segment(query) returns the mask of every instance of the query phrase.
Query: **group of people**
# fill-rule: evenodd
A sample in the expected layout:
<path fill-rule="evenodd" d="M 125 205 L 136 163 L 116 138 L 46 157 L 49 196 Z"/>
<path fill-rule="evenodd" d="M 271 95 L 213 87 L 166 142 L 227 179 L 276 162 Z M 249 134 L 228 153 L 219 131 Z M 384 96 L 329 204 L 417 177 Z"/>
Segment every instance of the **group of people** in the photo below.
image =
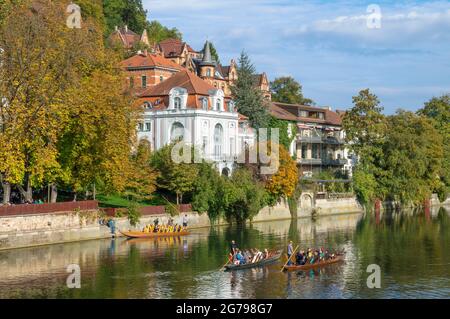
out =
<path fill-rule="evenodd" d="M 263 252 L 257 249 L 242 250 L 238 248 L 236 242 L 232 240 L 230 248 L 230 262 L 236 265 L 241 265 L 258 262 L 271 256 L 270 252 L 265 248 Z"/>
<path fill-rule="evenodd" d="M 146 233 L 166 233 L 181 232 L 187 230 L 188 223 L 188 219 L 187 214 L 185 214 L 182 219 L 182 225 L 174 224 L 174 222 L 173 218 L 169 218 L 168 223 L 166 224 L 160 225 L 159 222 L 159 218 L 156 218 L 151 225 L 147 225 L 143 228 L 143 232 Z"/>
<path fill-rule="evenodd" d="M 318 263 L 324 261 L 336 258 L 337 253 L 331 252 L 323 247 L 318 249 L 313 249 L 309 248 L 305 251 L 306 250 L 298 250 L 295 256 L 295 263 L 297 266 L 301 265 Z M 288 256 L 289 260 L 288 265 L 292 265 L 293 263 L 291 259 L 293 252 L 293 246 L 291 240 L 288 246 Z"/>

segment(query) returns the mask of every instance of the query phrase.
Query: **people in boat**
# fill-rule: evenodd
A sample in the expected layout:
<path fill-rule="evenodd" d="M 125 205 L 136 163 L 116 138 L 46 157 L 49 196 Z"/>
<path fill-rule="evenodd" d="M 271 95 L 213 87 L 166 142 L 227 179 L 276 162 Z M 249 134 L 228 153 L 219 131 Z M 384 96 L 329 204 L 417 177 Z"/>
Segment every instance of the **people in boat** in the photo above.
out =
<path fill-rule="evenodd" d="M 288 261 L 288 265 L 292 265 L 291 258 L 291 257 L 293 253 L 293 243 L 294 242 L 290 241 L 287 248 Z"/>
<path fill-rule="evenodd" d="M 238 248 L 237 244 L 236 244 L 235 240 L 232 240 L 230 246 L 230 253 L 234 255 L 232 256 L 235 256 L 237 252 Z"/>
<path fill-rule="evenodd" d="M 269 254 L 270 255 L 268 250 L 267 247 L 264 251 L 263 257 L 264 259 L 269 258 Z"/>
<path fill-rule="evenodd" d="M 236 258 L 236 263 L 237 265 L 241 265 L 246 264 L 246 260 L 242 253 L 239 249 L 237 249 Z"/>
<path fill-rule="evenodd" d="M 305 252 L 303 250 L 299 250 L 296 255 L 296 265 L 304 265 L 305 263 Z"/>

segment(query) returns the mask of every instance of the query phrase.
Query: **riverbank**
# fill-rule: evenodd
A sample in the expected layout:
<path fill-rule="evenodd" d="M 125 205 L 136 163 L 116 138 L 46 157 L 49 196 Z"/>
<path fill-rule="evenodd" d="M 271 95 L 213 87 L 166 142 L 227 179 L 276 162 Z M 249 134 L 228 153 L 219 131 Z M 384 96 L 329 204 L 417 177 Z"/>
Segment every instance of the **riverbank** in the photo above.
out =
<path fill-rule="evenodd" d="M 100 214 L 99 210 L 80 210 L 76 211 L 41 214 L 8 216 L 0 217 L 0 250 L 4 250 L 29 247 L 106 238 L 112 237 L 110 228 L 105 225 L 99 223 Z M 343 215 L 351 213 L 360 213 L 364 211 L 362 207 L 355 198 L 344 198 L 340 199 L 313 199 L 310 205 L 299 205 L 296 218 L 311 218 L 312 214 L 316 217 L 336 215 Z M 281 220 L 287 220 L 292 218 L 287 201 L 282 201 L 277 206 L 264 208 L 248 223 L 254 223 Z M 202 214 L 195 212 L 187 212 L 189 223 L 189 227 L 193 229 L 209 227 L 213 225 L 229 225 L 226 220 L 220 219 L 212 223 L 206 213 Z M 158 218 L 161 223 L 167 223 L 170 215 L 161 212 L 147 214 L 141 217 L 139 223 L 135 228 L 141 228 L 145 225 L 153 223 L 154 219 Z M 119 230 L 133 229 L 126 217 L 116 218 L 116 235 L 120 236 Z M 432 207 L 437 207 L 442 204 L 434 199 L 431 203 Z M 181 224 L 181 217 L 175 217 L 175 222 Z M 443 204 L 450 205 L 450 199 Z"/>

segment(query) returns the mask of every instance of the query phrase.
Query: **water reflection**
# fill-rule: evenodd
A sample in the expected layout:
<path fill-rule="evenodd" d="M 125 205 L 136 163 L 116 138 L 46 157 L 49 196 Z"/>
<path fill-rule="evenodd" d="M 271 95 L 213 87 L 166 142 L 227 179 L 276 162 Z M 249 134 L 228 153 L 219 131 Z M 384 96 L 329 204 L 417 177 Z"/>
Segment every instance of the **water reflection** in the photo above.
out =
<path fill-rule="evenodd" d="M 401 214 L 387 213 L 383 215 L 368 214 L 364 215 L 357 214 L 333 216 L 320 218 L 313 222 L 308 219 L 256 223 L 243 227 L 218 227 L 195 230 L 192 235 L 185 237 L 163 238 L 155 240 L 127 240 L 120 238 L 109 240 L 99 240 L 0 252 L 0 297 L 101 298 L 333 298 L 385 298 L 422 297 L 429 298 L 450 296 L 450 233 L 449 212 L 442 210 L 428 212 L 408 212 Z M 284 248 L 289 239 L 301 243 L 302 247 L 327 247 L 346 250 L 346 263 L 331 265 L 323 269 L 286 273 L 280 272 L 281 262 L 254 269 L 231 272 L 219 271 L 226 260 L 229 244 L 233 238 L 243 248 Z M 80 264 L 82 272 L 82 289 L 72 290 L 65 288 L 67 264 Z M 382 289 L 369 289 L 366 284 L 368 264 L 379 264 L 382 270 Z"/>

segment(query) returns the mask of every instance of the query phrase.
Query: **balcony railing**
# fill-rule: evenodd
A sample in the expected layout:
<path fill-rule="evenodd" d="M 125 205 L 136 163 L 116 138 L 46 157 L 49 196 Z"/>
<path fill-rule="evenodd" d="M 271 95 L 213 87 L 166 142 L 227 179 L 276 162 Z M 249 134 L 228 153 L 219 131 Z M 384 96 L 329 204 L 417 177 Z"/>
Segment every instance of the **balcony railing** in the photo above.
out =
<path fill-rule="evenodd" d="M 343 159 L 313 159 L 315 158 L 309 159 L 304 159 L 302 158 L 297 160 L 298 163 L 304 165 L 317 165 L 336 166 L 342 166 L 346 164 L 347 164 L 347 160 Z"/>
<path fill-rule="evenodd" d="M 340 138 L 332 136 L 298 136 L 298 142 L 309 143 L 327 144 L 340 145 L 345 144 L 344 140 Z"/>

